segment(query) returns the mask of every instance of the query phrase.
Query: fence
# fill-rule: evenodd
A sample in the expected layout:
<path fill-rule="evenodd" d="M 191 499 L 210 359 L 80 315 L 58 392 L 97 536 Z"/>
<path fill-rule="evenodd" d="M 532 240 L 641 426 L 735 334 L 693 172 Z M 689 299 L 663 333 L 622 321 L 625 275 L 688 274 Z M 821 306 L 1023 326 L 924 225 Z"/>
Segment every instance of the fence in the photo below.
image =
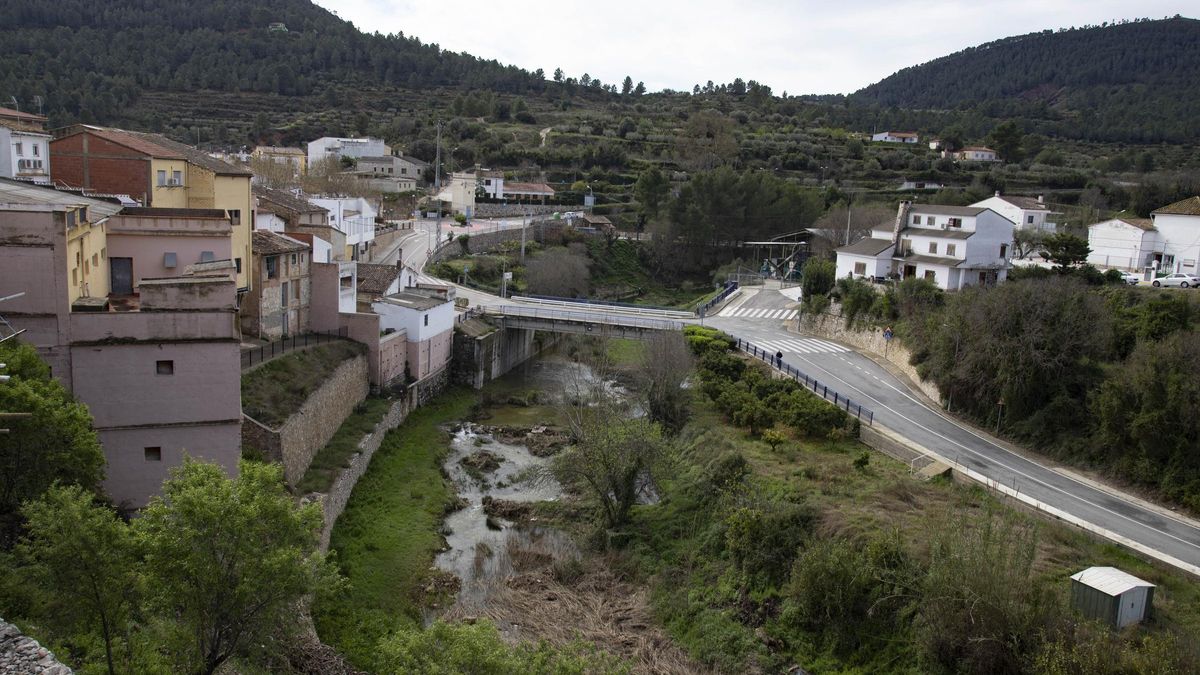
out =
<path fill-rule="evenodd" d="M 727 281 L 723 290 L 716 296 L 696 308 L 696 315 L 702 318 L 706 316 L 708 310 L 722 302 L 738 289 L 739 285 L 737 281 Z"/>
<path fill-rule="evenodd" d="M 629 303 L 581 297 L 572 298 L 532 294 L 526 294 L 522 296 L 514 296 L 515 299 L 525 298 L 529 299 L 571 303 L 581 305 L 593 305 L 597 306 L 643 310 L 674 311 L 681 311 L 677 308 L 651 305 Z"/>
<path fill-rule="evenodd" d="M 873 411 L 855 403 L 850 399 L 807 375 L 790 365 L 777 360 L 775 355 L 745 340 L 737 338 L 737 347 L 741 350 L 766 362 L 792 378 L 837 407 L 845 409 L 849 413 L 869 425 L 873 425 Z"/>
<path fill-rule="evenodd" d="M 637 317 L 624 313 L 606 312 L 598 309 L 594 310 L 573 311 L 548 308 L 503 305 L 501 306 L 481 306 L 477 307 L 483 314 L 503 318 L 520 318 L 583 324 L 604 324 L 612 326 L 639 328 L 653 330 L 676 331 L 682 330 L 684 326 L 683 321 L 677 321 Z"/>
<path fill-rule="evenodd" d="M 344 326 L 334 331 L 311 333 L 289 337 L 255 348 L 241 351 L 241 369 L 245 370 L 270 360 L 291 351 L 337 340 L 348 339 L 348 329 Z"/>

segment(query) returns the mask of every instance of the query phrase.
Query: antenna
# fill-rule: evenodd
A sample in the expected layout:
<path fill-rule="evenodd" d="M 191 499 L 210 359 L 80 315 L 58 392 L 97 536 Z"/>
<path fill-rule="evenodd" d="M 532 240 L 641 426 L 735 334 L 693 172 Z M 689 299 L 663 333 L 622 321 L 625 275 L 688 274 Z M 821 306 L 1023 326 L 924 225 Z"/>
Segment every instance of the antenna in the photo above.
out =
<path fill-rule="evenodd" d="M 20 112 L 19 103 L 16 97 L 14 96 L 10 96 L 10 100 L 14 108 L 18 112 Z"/>
<path fill-rule="evenodd" d="M 44 101 L 42 96 L 38 95 L 34 95 L 34 100 L 38 110 L 39 115 L 43 115 L 43 105 Z"/>

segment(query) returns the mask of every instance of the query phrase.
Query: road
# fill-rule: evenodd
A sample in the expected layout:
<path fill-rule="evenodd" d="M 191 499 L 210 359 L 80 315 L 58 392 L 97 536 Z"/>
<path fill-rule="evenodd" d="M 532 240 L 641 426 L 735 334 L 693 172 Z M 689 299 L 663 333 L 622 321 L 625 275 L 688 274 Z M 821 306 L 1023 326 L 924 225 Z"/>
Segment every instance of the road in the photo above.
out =
<path fill-rule="evenodd" d="M 1200 576 L 1200 524 L 1143 501 L 1068 473 L 1041 459 L 1016 452 L 985 433 L 954 420 L 912 390 L 906 383 L 870 358 L 844 345 L 795 332 L 795 293 L 747 289 L 703 323 L 773 351 L 782 351 L 784 361 L 873 411 L 875 423 L 979 479 L 988 479 L 1028 502 L 1033 500 L 1044 510 L 1184 570 Z M 429 239 L 418 229 L 404 246 L 405 262 L 419 269 L 423 264 L 426 249 L 419 243 Z M 471 305 L 530 305 L 459 287 L 458 294 L 469 298 Z M 582 319 L 605 321 L 606 309 L 585 307 L 572 312 Z M 638 312 L 642 317 L 676 319 L 651 310 Z"/>

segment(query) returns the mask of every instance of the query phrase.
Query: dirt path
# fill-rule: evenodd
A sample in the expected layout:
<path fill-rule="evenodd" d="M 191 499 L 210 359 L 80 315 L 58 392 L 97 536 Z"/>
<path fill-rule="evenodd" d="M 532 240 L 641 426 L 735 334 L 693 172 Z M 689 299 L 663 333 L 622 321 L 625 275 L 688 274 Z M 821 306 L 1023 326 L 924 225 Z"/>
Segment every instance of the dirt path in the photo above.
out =
<path fill-rule="evenodd" d="M 543 128 L 539 133 L 541 141 L 540 146 L 545 148 L 549 134 L 552 130 L 552 127 Z"/>

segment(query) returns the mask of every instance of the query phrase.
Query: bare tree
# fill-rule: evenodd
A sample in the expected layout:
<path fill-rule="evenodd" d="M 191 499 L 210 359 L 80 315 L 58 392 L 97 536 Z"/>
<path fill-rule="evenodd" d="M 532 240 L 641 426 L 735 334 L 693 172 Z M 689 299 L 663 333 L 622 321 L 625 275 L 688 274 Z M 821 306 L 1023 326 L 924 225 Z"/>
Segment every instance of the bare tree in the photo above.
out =
<path fill-rule="evenodd" d="M 683 386 L 694 365 L 694 359 L 683 335 L 676 332 L 659 332 L 646 342 L 639 374 L 639 392 L 648 418 L 673 433 L 682 428 L 690 412 L 690 391 Z"/>
<path fill-rule="evenodd" d="M 251 157 L 250 162 L 251 169 L 257 181 L 267 187 L 277 189 L 287 189 L 298 187 L 300 180 L 294 162 L 279 162 L 269 158 L 259 157 Z"/>
<path fill-rule="evenodd" d="M 532 258 L 527 264 L 525 274 L 527 285 L 530 291 L 536 294 L 564 297 L 571 297 L 587 292 L 589 279 L 588 260 L 585 256 L 574 253 L 562 248 L 551 248 Z"/>
<path fill-rule="evenodd" d="M 309 166 L 307 174 L 302 179 L 303 190 L 309 194 L 334 195 L 369 198 L 378 196 L 377 192 L 367 187 L 366 183 L 353 174 L 345 172 L 341 164 L 336 158 L 330 157 L 324 159 Z"/>
<path fill-rule="evenodd" d="M 868 236 L 873 228 L 891 224 L 895 217 L 895 211 L 889 208 L 871 204 L 851 205 L 849 212 L 849 242 L 847 242 L 847 207 L 843 205 L 834 205 L 809 228 L 817 235 L 812 242 L 812 251 L 815 255 L 828 253 L 841 246 L 851 243 Z"/>

